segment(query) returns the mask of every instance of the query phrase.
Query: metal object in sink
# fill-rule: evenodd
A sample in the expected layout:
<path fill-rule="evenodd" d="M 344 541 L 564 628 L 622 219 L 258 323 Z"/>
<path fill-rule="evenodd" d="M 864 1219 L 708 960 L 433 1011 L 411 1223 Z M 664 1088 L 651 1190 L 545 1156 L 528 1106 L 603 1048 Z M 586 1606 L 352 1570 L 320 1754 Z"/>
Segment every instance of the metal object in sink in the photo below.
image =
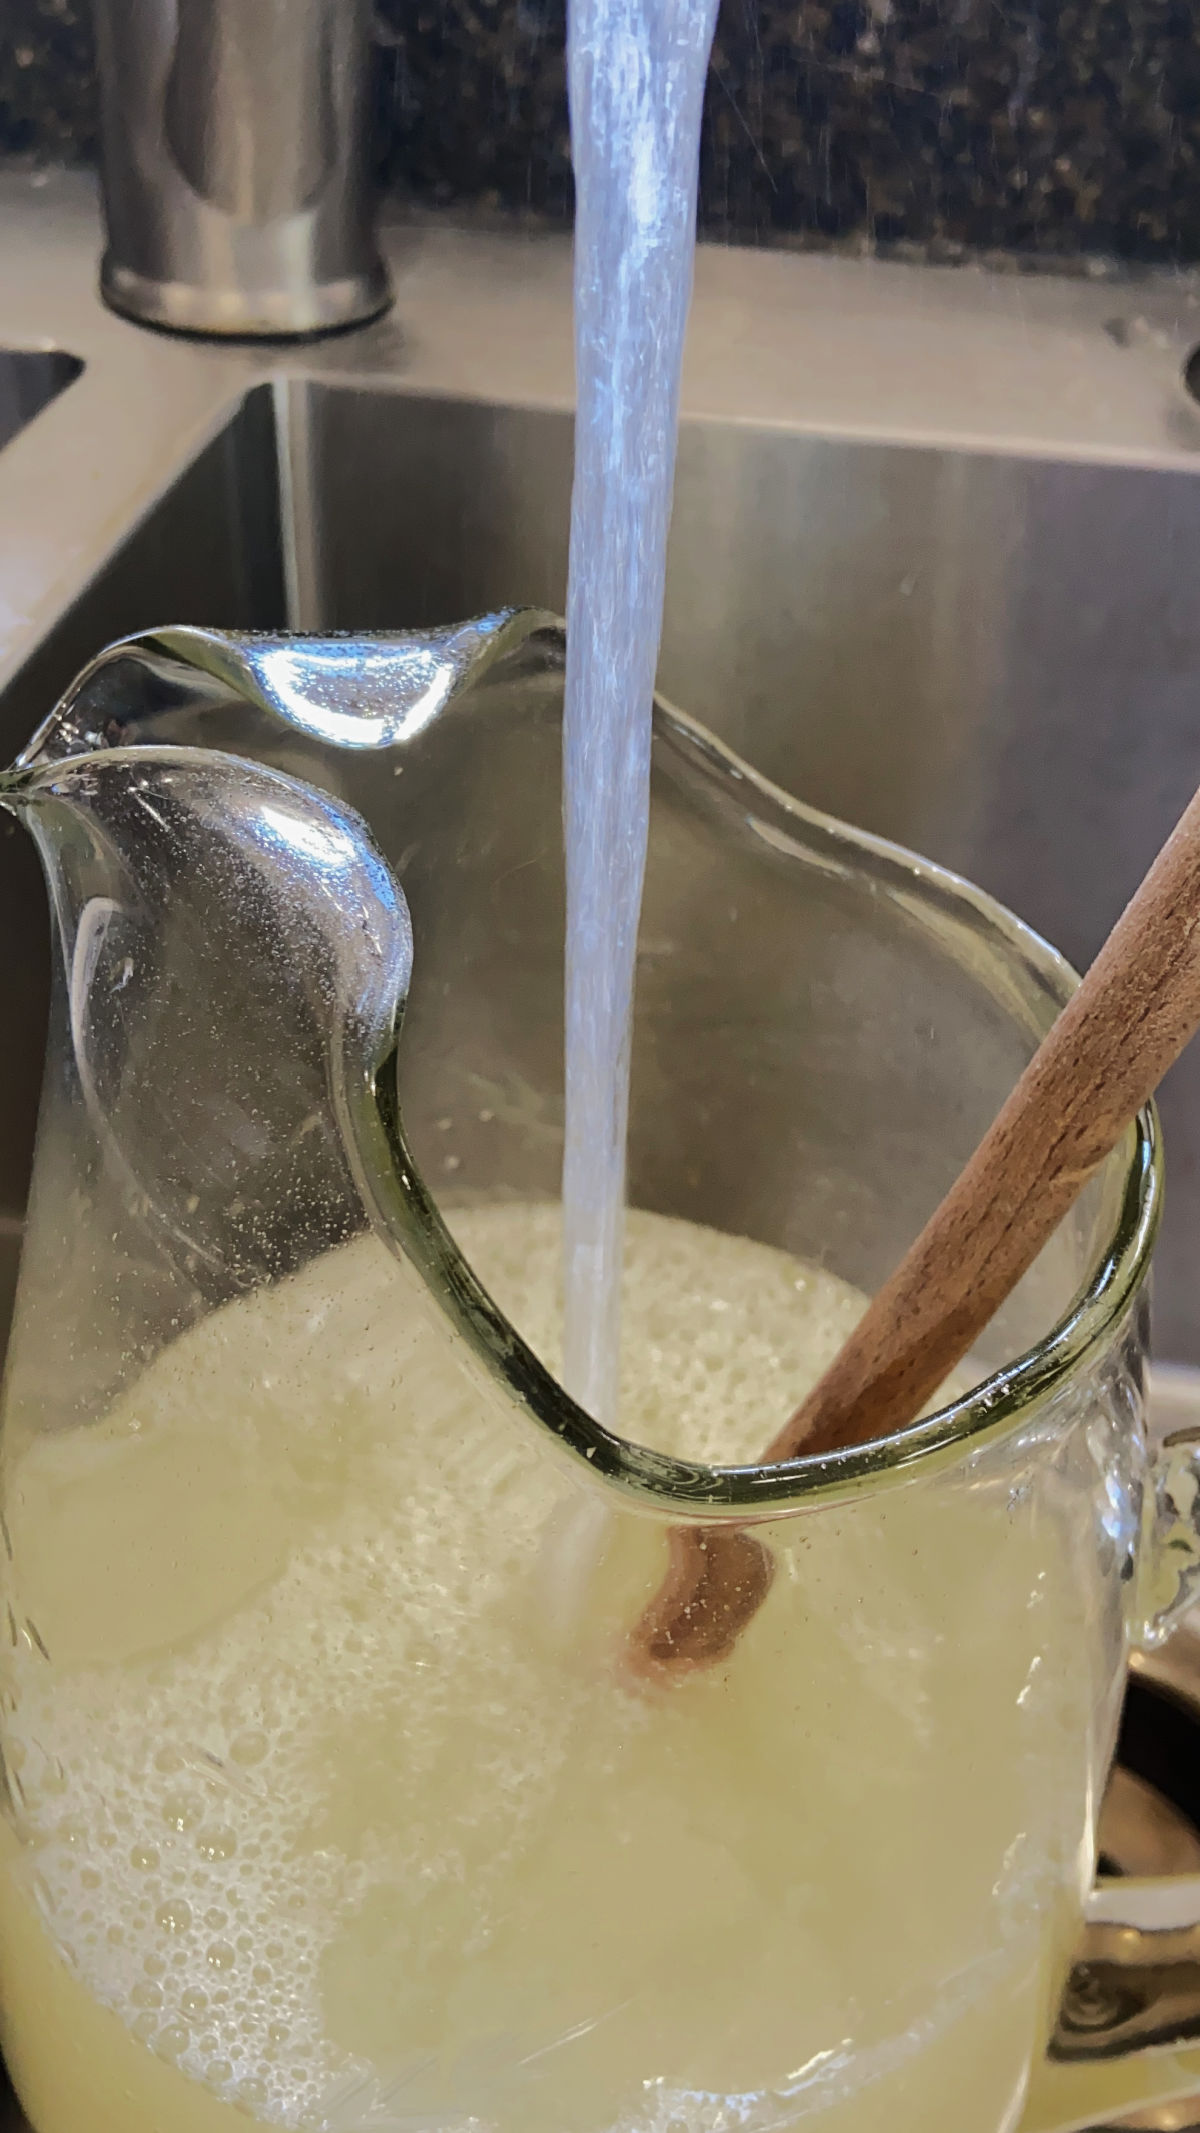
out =
<path fill-rule="evenodd" d="M 308 335 L 373 317 L 389 300 L 388 280 L 375 242 L 367 163 L 367 96 L 370 44 L 367 0 L 98 0 L 95 11 L 101 93 L 101 158 L 108 237 L 100 278 L 104 296 L 119 312 L 160 327 L 216 335 Z"/>
<path fill-rule="evenodd" d="M 1194 1615 L 1160 1650 L 1134 1658 L 1117 1751 L 1101 1815 L 1099 1850 L 1101 1873 L 1111 1878 L 1100 1886 L 1101 1899 L 1114 1911 L 1121 1907 L 1121 1878 L 1200 1874 L 1200 1628 Z M 1113 2050 L 1138 2029 L 1193 2029 L 1200 2010 L 1200 1933 L 1138 1932 L 1110 1924 L 1092 1923 L 1083 1960 L 1072 1973 L 1060 2017 L 1090 2049 L 1111 2033 Z M 1200 2125 L 1200 2097 L 1160 2105 L 1098 2129 L 1094 2133 L 1196 2133 Z M 1123 1984 L 1144 1980 L 1146 1991 L 1140 2007 L 1129 1994 L 1120 2005 L 1103 1963 L 1120 1946 Z"/>

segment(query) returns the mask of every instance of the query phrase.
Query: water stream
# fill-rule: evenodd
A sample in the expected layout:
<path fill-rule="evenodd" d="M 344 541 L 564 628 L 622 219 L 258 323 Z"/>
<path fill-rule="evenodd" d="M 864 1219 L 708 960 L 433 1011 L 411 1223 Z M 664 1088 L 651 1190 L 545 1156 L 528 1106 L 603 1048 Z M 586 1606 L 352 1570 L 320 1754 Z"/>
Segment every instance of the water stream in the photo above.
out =
<path fill-rule="evenodd" d="M 616 1420 L 626 1143 L 634 975 L 648 826 L 652 696 L 662 621 L 665 559 L 673 483 L 682 345 L 691 288 L 700 117 L 718 0 L 568 0 L 568 75 L 576 191 L 575 260 L 576 427 L 568 592 L 564 772 L 567 903 L 566 994 L 566 1132 L 563 1175 L 566 1386 L 590 1412 L 610 1425 Z"/>

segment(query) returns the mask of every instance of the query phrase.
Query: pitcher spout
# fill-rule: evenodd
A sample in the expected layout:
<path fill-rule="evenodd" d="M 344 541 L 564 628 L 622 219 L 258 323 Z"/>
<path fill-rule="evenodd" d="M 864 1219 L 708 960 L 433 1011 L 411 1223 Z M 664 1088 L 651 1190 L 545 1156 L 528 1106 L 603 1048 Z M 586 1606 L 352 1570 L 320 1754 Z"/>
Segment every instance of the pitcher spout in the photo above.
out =
<path fill-rule="evenodd" d="M 339 802 L 276 772 L 214 751 L 148 747 L 47 759 L 7 774 L 0 798 L 31 829 L 47 880 L 57 939 L 51 1037 L 13 1377 L 45 1376 L 32 1404 L 54 1402 L 64 1355 L 78 1364 L 77 1406 L 91 1413 L 177 1329 L 226 1298 L 278 1276 L 369 1221 L 347 1154 L 344 1114 L 353 1089 L 367 1086 L 393 1043 L 411 978 L 412 934 L 405 899 L 361 820 Z M 96 1329 L 118 1320 L 122 1333 L 102 1359 L 96 1355 Z"/>

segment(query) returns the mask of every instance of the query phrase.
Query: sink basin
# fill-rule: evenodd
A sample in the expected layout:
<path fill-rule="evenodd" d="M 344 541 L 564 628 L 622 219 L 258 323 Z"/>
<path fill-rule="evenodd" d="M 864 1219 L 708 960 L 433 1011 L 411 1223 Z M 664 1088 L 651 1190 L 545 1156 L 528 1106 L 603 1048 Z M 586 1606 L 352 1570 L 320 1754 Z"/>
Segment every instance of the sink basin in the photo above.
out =
<path fill-rule="evenodd" d="M 1200 480 L 1185 472 L 814 437 L 727 421 L 687 421 L 682 430 L 660 685 L 782 785 L 820 807 L 926 852 L 984 884 L 1083 965 L 1200 777 L 1200 614 L 1192 589 L 1200 542 Z M 88 656 L 111 638 L 163 620 L 347 630 L 442 623 L 512 601 L 563 608 L 571 455 L 568 413 L 308 379 L 254 385 L 15 675 L 0 703 L 4 748 L 15 748 Z M 9 1253 L 14 1249 L 36 1100 L 46 964 L 41 892 L 31 854 L 10 835 L 3 844 L 4 943 L 3 996 L 17 1003 L 5 1055 L 1 1177 Z M 1200 1260 L 1200 1051 L 1174 1073 L 1163 1097 L 1171 1185 L 1156 1300 L 1159 1353 L 1200 1362 L 1195 1266 Z"/>
<path fill-rule="evenodd" d="M 712 250 L 701 251 L 685 381 L 660 687 L 804 800 L 919 849 L 978 880 L 1083 965 L 1200 779 L 1200 605 L 1200 413 L 1182 379 L 1200 332 L 1200 286 L 1184 278 L 1112 286 Z M 387 235 L 399 300 L 391 317 L 357 333 L 290 350 L 205 346 L 147 333 L 105 312 L 95 297 L 96 209 L 85 181 L 60 175 L 35 194 L 0 177 L 0 275 L 17 338 L 78 350 L 86 372 L 0 453 L 0 748 L 14 753 L 80 666 L 111 638 L 162 622 L 342 629 L 438 624 L 510 602 L 563 608 L 571 466 L 570 255 L 562 241 L 406 227 Z M 19 831 L 0 826 L 0 979 L 9 1035 L 0 1058 L 0 1322 L 15 1266 L 40 1074 L 47 962 L 44 900 L 32 851 Z M 1200 1365 L 1200 1046 L 1162 1092 L 1170 1184 L 1156 1295 L 1158 1355 Z M 70 357 L 19 357 L 26 406 L 64 381 Z"/>
<path fill-rule="evenodd" d="M 934 855 L 995 892 L 1081 964 L 1088 960 L 1200 778 L 1200 414 L 1181 381 L 1200 332 L 1200 286 L 1181 276 L 1136 287 L 713 251 L 701 254 L 687 366 L 660 683 L 664 691 L 805 800 Z M 570 257 L 561 241 L 407 226 L 386 238 L 398 301 L 392 317 L 353 335 L 288 351 L 206 347 L 146 333 L 103 311 L 94 294 L 97 218 L 87 181 L 60 174 L 32 188 L 0 175 L 0 277 L 15 339 L 77 349 L 87 368 L 67 395 L 61 357 L 0 357 L 0 614 L 0 747 L 10 758 L 80 667 L 110 639 L 162 622 L 349 630 L 438 624 L 511 602 L 563 607 L 571 456 Z M 0 1336 L 15 1274 L 41 1067 L 48 963 L 45 901 L 31 844 L 0 821 L 0 999 Z M 1157 1291 L 1158 1355 L 1200 1366 L 1200 1046 L 1163 1090 L 1170 1188 Z M 1200 1383 L 1188 1369 L 1162 1379 L 1160 1393 L 1190 1416 Z"/>
<path fill-rule="evenodd" d="M 0 348 L 0 449 L 6 444 L 81 373 L 84 365 L 78 358 L 58 349 L 20 350 Z"/>

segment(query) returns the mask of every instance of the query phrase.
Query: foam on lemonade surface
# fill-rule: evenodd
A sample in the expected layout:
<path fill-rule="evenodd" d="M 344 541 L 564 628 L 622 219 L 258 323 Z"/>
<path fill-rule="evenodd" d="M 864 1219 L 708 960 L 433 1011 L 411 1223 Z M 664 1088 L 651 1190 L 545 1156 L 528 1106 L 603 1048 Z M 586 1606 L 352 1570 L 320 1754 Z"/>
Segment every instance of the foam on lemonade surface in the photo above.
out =
<path fill-rule="evenodd" d="M 101 1424 L 13 1443 L 5 1497 L 14 1557 L 8 1748 L 18 1841 L 6 1833 L 0 1877 L 0 1993 L 7 2048 L 37 2133 L 215 2133 L 245 2121 L 424 2133 L 758 2133 L 819 2117 L 822 2127 L 993 2133 L 1012 2100 L 1012 2070 L 1044 2016 L 1061 1914 L 1077 1901 L 1083 1833 L 1054 1804 L 1080 1795 L 1080 1716 L 1040 1692 L 1038 1667 L 1071 1585 L 1008 1517 L 1004 1486 L 962 1492 L 930 1550 L 918 1491 L 789 1523 L 769 1600 L 724 1668 L 649 1694 L 621 1673 L 620 1636 L 661 1571 L 662 1529 L 625 1513 L 598 1524 L 593 1492 L 522 1422 L 502 1428 L 379 1243 L 365 1237 L 198 1324 L 159 1356 Z M 751 1459 L 845 1338 L 863 1299 L 833 1276 L 758 1244 L 635 1211 L 628 1222 L 622 1428 L 633 1439 L 705 1459 Z M 533 1346 L 556 1365 L 559 1216 L 556 1206 L 491 1206 L 454 1216 L 459 1242 Z"/>

